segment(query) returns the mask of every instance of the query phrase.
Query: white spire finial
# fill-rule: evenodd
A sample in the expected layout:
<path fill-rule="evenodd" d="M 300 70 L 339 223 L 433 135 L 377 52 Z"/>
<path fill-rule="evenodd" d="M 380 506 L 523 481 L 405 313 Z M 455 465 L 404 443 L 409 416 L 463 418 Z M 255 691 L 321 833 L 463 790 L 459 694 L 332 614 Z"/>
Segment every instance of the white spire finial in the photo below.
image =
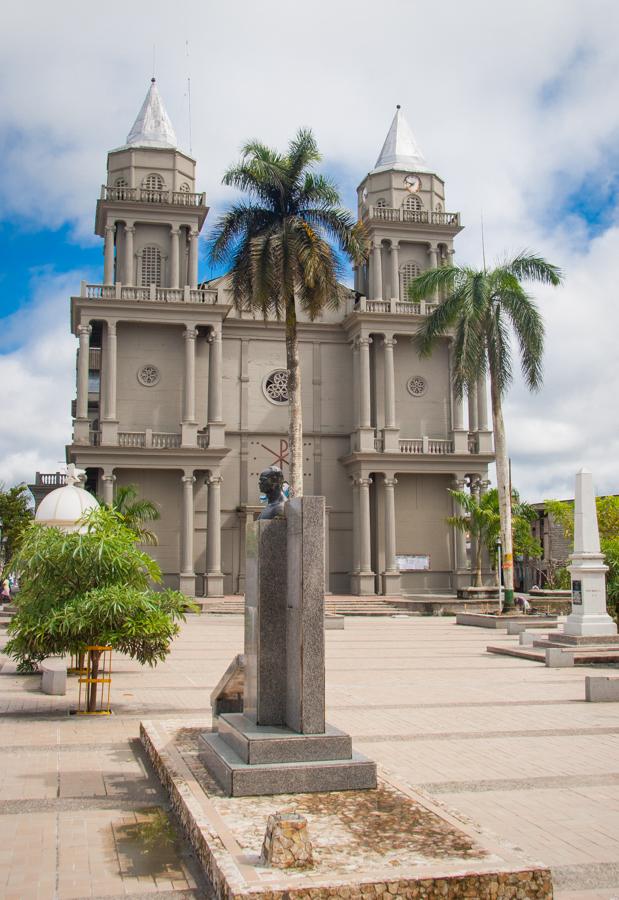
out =
<path fill-rule="evenodd" d="M 127 137 L 127 146 L 134 146 L 176 149 L 177 145 L 177 139 L 172 124 L 164 107 L 156 85 L 156 80 L 153 75 L 149 90 L 132 128 Z"/>
<path fill-rule="evenodd" d="M 396 105 L 396 112 L 383 146 L 375 165 L 373 172 L 389 170 L 393 169 L 416 172 L 426 172 L 430 171 L 424 156 L 408 123 L 404 117 L 400 105 Z"/>

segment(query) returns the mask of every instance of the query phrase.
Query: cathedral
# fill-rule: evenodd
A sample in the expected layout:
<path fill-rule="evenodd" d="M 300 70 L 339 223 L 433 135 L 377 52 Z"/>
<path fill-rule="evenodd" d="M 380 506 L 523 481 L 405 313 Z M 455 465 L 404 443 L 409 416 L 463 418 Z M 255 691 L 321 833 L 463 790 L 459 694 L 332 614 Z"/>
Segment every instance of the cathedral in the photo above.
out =
<path fill-rule="evenodd" d="M 153 524 L 159 544 L 151 550 L 163 570 L 165 583 L 197 598 L 244 592 L 244 539 L 246 522 L 261 511 L 257 476 L 269 464 L 288 468 L 288 403 L 284 324 L 235 311 L 225 275 L 203 284 L 198 279 L 198 239 L 208 214 L 207 197 L 196 184 L 196 161 L 180 149 L 154 79 L 125 144 L 108 153 L 106 181 L 97 202 L 95 231 L 104 241 L 103 279 L 99 284 L 82 283 L 79 295 L 71 297 L 71 327 L 79 342 L 72 439 L 66 458 L 87 471 L 89 486 L 108 503 L 119 485 L 133 484 L 160 508 L 162 518 Z M 354 271 L 355 289 L 338 311 L 327 310 L 313 323 L 300 316 L 304 436 L 304 493 L 326 496 L 326 591 L 366 596 L 450 592 L 471 582 L 465 535 L 446 524 L 447 517 L 457 512 L 449 487 L 484 492 L 493 452 L 485 378 L 462 401 L 451 388 L 451 338 L 441 339 L 430 358 L 420 359 L 411 338 L 439 298 L 410 303 L 406 286 L 424 269 L 452 263 L 454 239 L 462 228 L 459 214 L 447 211 L 444 182 L 426 161 L 399 107 L 374 167 L 362 179 L 358 189 L 358 213 L 372 244 L 367 264 Z"/>

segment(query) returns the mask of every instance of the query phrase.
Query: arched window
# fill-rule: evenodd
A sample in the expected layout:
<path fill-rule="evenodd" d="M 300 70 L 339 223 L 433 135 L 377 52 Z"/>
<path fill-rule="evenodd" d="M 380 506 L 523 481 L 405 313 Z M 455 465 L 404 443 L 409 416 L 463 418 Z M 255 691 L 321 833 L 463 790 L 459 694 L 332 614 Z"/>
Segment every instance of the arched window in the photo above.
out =
<path fill-rule="evenodd" d="M 190 193 L 190 186 L 187 182 L 183 182 L 179 187 L 179 191 L 186 193 Z"/>
<path fill-rule="evenodd" d="M 387 207 L 387 203 L 385 199 L 383 198 L 379 198 L 376 203 L 375 206 L 378 208 L 385 208 Z"/>
<path fill-rule="evenodd" d="M 143 286 L 148 286 L 154 284 L 161 287 L 161 273 L 162 267 L 161 252 L 158 247 L 150 245 L 145 247 L 142 252 L 141 282 Z"/>
<path fill-rule="evenodd" d="M 418 211 L 422 210 L 423 206 L 422 202 L 419 196 L 415 194 L 409 195 L 404 199 L 402 206 L 403 209 L 413 211 Z"/>
<path fill-rule="evenodd" d="M 148 190 L 163 190 L 164 186 L 163 178 L 160 174 L 156 173 L 151 173 L 144 179 L 143 183 L 143 187 Z"/>
<path fill-rule="evenodd" d="M 443 206 L 441 202 L 437 202 L 436 204 L 435 211 L 441 213 L 439 212 L 443 212 Z"/>
<path fill-rule="evenodd" d="M 128 195 L 129 187 L 126 178 L 121 176 L 116 179 L 114 183 L 113 196 L 112 194 L 111 199 L 120 200 L 128 199 Z"/>
<path fill-rule="evenodd" d="M 418 264 L 414 262 L 406 262 L 400 268 L 400 297 L 403 301 L 408 299 L 408 288 L 411 283 L 420 273 L 420 268 Z"/>
<path fill-rule="evenodd" d="M 114 185 L 117 188 L 123 188 L 128 186 L 128 184 L 125 178 L 124 177 L 120 177 L 115 180 Z"/>

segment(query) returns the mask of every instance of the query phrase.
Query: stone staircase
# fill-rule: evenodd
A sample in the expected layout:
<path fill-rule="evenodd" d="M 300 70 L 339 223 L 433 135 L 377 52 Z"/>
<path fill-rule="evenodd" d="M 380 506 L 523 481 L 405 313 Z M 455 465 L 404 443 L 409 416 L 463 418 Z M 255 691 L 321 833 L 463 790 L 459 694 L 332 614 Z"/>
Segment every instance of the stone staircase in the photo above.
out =
<path fill-rule="evenodd" d="M 362 598 L 354 596 L 347 596 L 325 595 L 325 613 L 330 614 L 356 616 L 376 616 L 411 615 L 410 610 L 397 598 L 381 597 Z M 217 615 L 242 615 L 244 611 L 244 600 L 242 596 L 235 595 L 221 598 L 197 598 L 195 602 L 199 605 L 202 614 Z"/>

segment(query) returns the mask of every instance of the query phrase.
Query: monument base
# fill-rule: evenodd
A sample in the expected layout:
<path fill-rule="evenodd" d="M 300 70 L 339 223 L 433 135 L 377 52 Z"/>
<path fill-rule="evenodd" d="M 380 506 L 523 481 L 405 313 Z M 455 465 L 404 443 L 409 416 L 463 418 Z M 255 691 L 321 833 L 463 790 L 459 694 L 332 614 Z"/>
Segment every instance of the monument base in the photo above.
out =
<path fill-rule="evenodd" d="M 240 713 L 224 713 L 218 717 L 217 732 L 204 732 L 200 739 L 201 761 L 228 796 L 256 796 L 265 794 L 294 793 L 372 789 L 376 787 L 376 764 L 353 752 L 350 736 L 327 724 L 324 734 L 300 734 L 285 726 L 259 726 L 250 718 Z"/>
<path fill-rule="evenodd" d="M 521 853 L 435 803 L 428 796 L 382 776 L 373 790 L 246 797 L 224 797 L 199 760 L 206 723 L 155 720 L 140 725 L 141 740 L 216 896 L 252 900 L 287 897 L 294 900 L 359 897 L 375 900 L 400 897 L 442 900 L 471 897 L 481 900 L 506 900 L 524 896 L 529 900 L 551 900 L 553 893 L 551 874 L 547 867 L 524 859 Z M 313 865 L 295 869 L 282 869 L 267 865 L 260 855 L 269 818 L 290 809 L 307 818 L 313 849 Z"/>

